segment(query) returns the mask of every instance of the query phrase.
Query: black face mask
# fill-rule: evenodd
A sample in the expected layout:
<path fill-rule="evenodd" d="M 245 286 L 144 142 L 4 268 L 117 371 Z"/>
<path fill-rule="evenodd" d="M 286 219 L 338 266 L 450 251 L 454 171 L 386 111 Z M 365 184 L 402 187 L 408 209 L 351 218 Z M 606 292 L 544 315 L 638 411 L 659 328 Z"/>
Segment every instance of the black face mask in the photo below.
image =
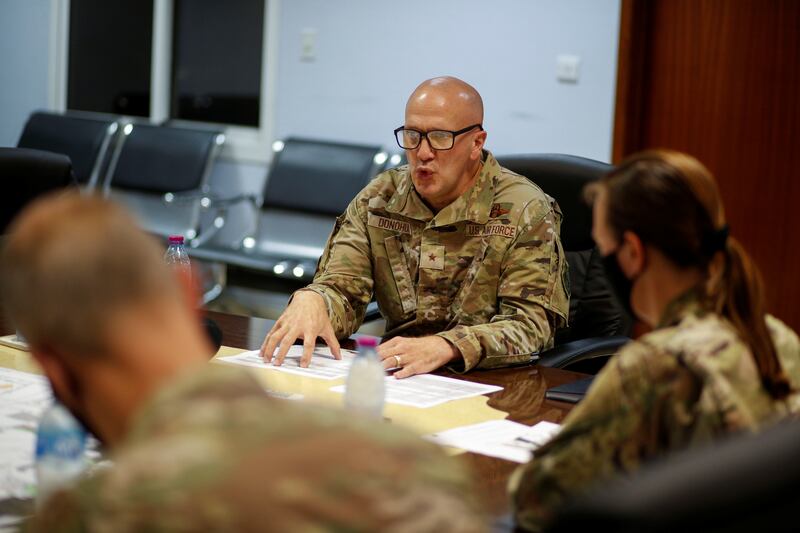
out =
<path fill-rule="evenodd" d="M 608 282 L 612 292 L 621 308 L 625 310 L 631 317 L 635 317 L 631 303 L 631 297 L 633 281 L 627 278 L 619 265 L 617 258 L 617 254 L 619 247 L 616 250 L 602 257 L 603 266 L 605 271 Z"/>

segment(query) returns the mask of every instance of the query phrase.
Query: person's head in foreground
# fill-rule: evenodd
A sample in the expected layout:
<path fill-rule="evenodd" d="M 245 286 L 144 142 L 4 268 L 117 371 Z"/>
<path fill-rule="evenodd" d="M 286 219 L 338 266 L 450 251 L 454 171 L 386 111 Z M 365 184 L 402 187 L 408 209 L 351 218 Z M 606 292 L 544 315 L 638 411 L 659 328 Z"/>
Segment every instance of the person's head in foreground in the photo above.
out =
<path fill-rule="evenodd" d="M 59 194 L 34 202 L 12 226 L 6 242 L 2 267 L 2 298 L 9 315 L 30 344 L 32 353 L 50 380 L 55 394 L 98 438 L 113 446 L 127 431 L 132 415 L 161 382 L 206 363 L 213 354 L 202 333 L 189 282 L 173 273 L 162 259 L 163 252 L 153 238 L 140 231 L 133 217 L 116 205 L 99 199 L 82 197 L 76 194 Z"/>
<path fill-rule="evenodd" d="M 762 282 L 755 265 L 729 231 L 717 186 L 710 172 L 696 159 L 681 153 L 659 150 L 634 154 L 586 191 L 594 207 L 593 236 L 604 259 L 608 278 L 621 303 L 655 330 L 624 346 L 597 375 L 586 397 L 568 416 L 559 435 L 537 451 L 533 460 L 516 472 L 511 481 L 517 521 L 529 530 L 541 529 L 564 501 L 601 480 L 638 469 L 642 463 L 682 448 L 705 443 L 731 431 L 754 431 L 800 409 L 800 343 L 795 333 L 765 310 Z"/>
<path fill-rule="evenodd" d="M 120 207 L 103 199 L 64 193 L 37 201 L 15 221 L 3 250 L 1 284 L 3 302 L 53 386 L 55 394 L 96 435 L 110 447 L 113 466 L 92 473 L 71 490 L 55 494 L 27 527 L 42 531 L 170 531 L 284 531 L 308 529 L 366 531 L 395 528 L 413 530 L 484 530 L 483 519 L 473 500 L 465 473 L 433 446 L 388 425 L 349 419 L 335 410 L 313 409 L 267 397 L 261 385 L 244 370 L 207 363 L 212 354 L 196 315 L 193 290 L 162 262 L 162 253 L 155 241 L 138 229 L 135 220 Z"/>

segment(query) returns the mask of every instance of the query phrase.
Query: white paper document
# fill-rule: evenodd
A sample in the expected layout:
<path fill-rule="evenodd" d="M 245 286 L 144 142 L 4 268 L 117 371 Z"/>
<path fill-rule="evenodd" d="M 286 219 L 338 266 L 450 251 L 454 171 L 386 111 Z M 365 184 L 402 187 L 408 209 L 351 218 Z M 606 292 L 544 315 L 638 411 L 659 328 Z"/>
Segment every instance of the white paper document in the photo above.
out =
<path fill-rule="evenodd" d="M 302 345 L 293 345 L 289 350 L 281 367 L 263 361 L 258 350 L 250 351 L 231 356 L 221 357 L 217 359 L 224 362 L 300 375 L 314 378 L 330 380 L 346 377 L 355 352 L 348 350 L 341 349 L 342 360 L 335 359 L 327 347 L 316 347 L 310 364 L 308 368 L 299 367 L 303 349 Z"/>
<path fill-rule="evenodd" d="M 44 409 L 52 403 L 52 393 L 47 379 L 43 376 L 0 367 L 0 500 L 7 498 L 32 498 L 35 492 L 35 474 L 34 467 L 35 435 L 39 419 Z"/>
<path fill-rule="evenodd" d="M 560 428 L 559 424 L 543 421 L 533 426 L 529 426 L 507 420 L 494 420 L 456 428 L 424 436 L 424 438 L 440 445 L 459 448 L 467 451 L 520 463 L 526 463 L 531 459 L 533 451 L 556 435 Z"/>
<path fill-rule="evenodd" d="M 422 408 L 426 408 L 438 405 L 453 400 L 482 395 L 502 390 L 502 387 L 428 374 L 424 374 L 402 379 L 397 379 L 388 375 L 385 381 L 386 387 L 386 402 Z M 344 384 L 330 389 L 335 392 L 344 393 L 345 388 Z"/>
<path fill-rule="evenodd" d="M 42 412 L 53 403 L 52 389 L 44 376 L 0 367 L 0 500 L 11 498 L 29 499 L 35 496 L 36 489 L 35 460 L 36 432 Z M 99 459 L 98 442 L 90 437 L 87 446 L 86 457 L 87 465 Z"/>

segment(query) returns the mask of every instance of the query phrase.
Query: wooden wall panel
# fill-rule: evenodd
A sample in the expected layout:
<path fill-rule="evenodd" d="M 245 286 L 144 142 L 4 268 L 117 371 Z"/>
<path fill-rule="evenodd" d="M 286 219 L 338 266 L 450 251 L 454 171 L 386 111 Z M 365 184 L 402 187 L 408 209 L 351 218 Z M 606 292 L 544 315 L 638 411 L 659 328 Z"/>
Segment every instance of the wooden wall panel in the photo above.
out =
<path fill-rule="evenodd" d="M 660 147 L 682 150 L 697 157 L 715 174 L 721 189 L 732 234 L 744 244 L 761 269 L 767 283 L 770 310 L 800 332 L 800 0 L 623 0 L 622 9 L 614 148 L 614 161 L 640 149 Z"/>

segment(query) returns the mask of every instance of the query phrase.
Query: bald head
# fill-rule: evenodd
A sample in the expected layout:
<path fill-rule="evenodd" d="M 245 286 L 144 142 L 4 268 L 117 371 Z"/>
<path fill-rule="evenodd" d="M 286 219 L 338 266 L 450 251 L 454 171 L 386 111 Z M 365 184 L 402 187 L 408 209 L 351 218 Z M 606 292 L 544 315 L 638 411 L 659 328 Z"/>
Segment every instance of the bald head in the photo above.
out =
<path fill-rule="evenodd" d="M 411 178 L 416 191 L 433 212 L 437 212 L 463 194 L 475 181 L 482 164 L 482 153 L 487 134 L 483 128 L 483 104 L 479 93 L 470 85 L 461 80 L 451 77 L 437 77 L 424 82 L 417 87 L 408 100 L 405 111 L 404 129 L 413 133 L 419 141 L 413 148 L 406 148 L 415 142 L 400 143 L 406 150 Z M 429 134 L 437 135 L 433 141 Z"/>
<path fill-rule="evenodd" d="M 120 207 L 108 201 L 92 196 L 59 193 L 36 201 L 22 213 L 13 225 L 3 250 L 0 286 L 7 311 L 23 334 L 36 346 L 59 346 L 75 353 L 102 351 L 104 343 L 104 327 L 113 312 L 149 298 L 177 298 L 177 291 L 173 278 L 161 259 L 161 250 L 154 240 L 139 229 L 134 218 Z"/>
<path fill-rule="evenodd" d="M 457 78 L 445 76 L 430 79 L 423 82 L 416 88 L 409 98 L 406 108 L 406 114 L 433 112 L 443 113 L 465 124 L 483 124 L 483 104 L 481 96 L 474 87 Z"/>

